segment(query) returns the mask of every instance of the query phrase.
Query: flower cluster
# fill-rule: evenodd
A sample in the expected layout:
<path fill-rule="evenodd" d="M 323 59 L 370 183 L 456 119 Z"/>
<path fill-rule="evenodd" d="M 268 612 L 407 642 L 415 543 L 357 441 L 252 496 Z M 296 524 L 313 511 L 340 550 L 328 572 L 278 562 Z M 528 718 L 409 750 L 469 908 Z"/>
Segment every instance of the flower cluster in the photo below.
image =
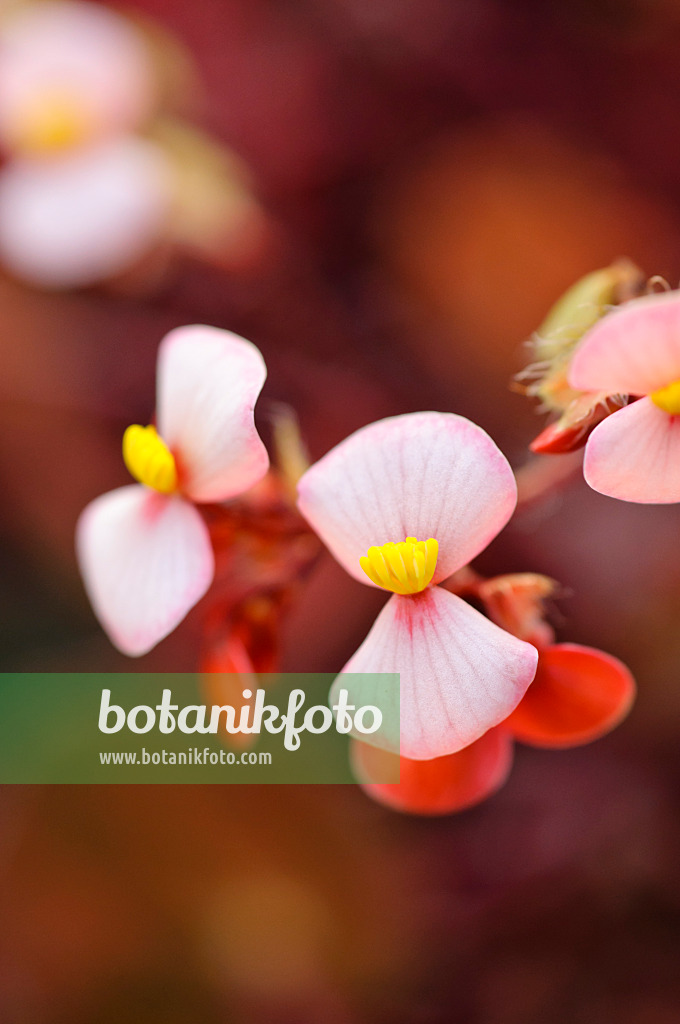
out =
<path fill-rule="evenodd" d="M 543 613 L 543 600 L 553 592 L 552 581 L 528 574 L 483 580 L 468 566 L 511 519 L 517 500 L 516 480 L 505 457 L 482 428 L 453 413 L 421 412 L 384 419 L 358 430 L 300 475 L 297 502 L 308 539 L 315 534 L 356 581 L 390 595 L 372 627 L 334 685 L 347 686 L 348 674 L 400 674 L 400 692 L 381 693 L 381 707 L 399 703 L 398 730 L 388 728 L 353 746 L 353 768 L 368 792 L 392 807 L 422 813 L 445 813 L 477 802 L 498 787 L 509 772 L 513 740 L 556 748 L 588 741 L 612 728 L 627 712 L 635 691 L 631 676 L 620 662 L 596 650 L 556 642 Z M 127 655 L 142 655 L 170 633 L 208 590 L 214 578 L 216 561 L 241 548 L 241 575 L 260 581 L 230 599 L 229 623 L 221 630 L 214 613 L 205 620 L 213 641 L 204 665 L 215 672 L 250 672 L 273 667 L 271 625 L 285 587 L 316 554 L 313 546 L 293 556 L 290 500 L 272 504 L 268 454 L 254 424 L 254 405 L 267 376 L 263 358 L 250 342 L 215 327 L 196 326 L 174 329 L 160 344 L 154 424 L 128 426 L 123 438 L 123 459 L 137 482 L 99 497 L 84 510 L 77 528 L 77 554 L 92 606 L 111 639 Z M 289 550 L 286 572 L 274 578 L 253 547 L 254 521 L 265 507 Z M 393 786 L 372 782 L 381 764 L 398 757 L 402 782 Z M 263 657 L 256 656 L 259 623 L 266 622 Z M 482 604 L 485 615 L 466 600 L 467 596 Z M 239 495 L 240 513 L 228 518 Z M 218 595 L 213 604 L 225 613 Z"/>

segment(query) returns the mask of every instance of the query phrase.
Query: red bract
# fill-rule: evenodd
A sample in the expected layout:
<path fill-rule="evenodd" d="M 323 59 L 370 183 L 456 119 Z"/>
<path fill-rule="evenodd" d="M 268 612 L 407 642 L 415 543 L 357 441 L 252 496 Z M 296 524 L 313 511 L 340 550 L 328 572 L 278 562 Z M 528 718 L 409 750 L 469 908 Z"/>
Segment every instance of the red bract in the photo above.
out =
<path fill-rule="evenodd" d="M 554 644 L 541 651 L 536 677 L 518 706 L 499 727 L 491 730 L 474 743 L 452 755 L 427 761 L 415 761 L 400 757 L 400 782 L 396 784 L 373 783 L 370 778 L 384 777 L 389 767 L 386 757 L 397 757 L 354 741 L 352 752 L 353 770 L 366 792 L 379 802 L 391 808 L 414 814 L 444 814 L 465 809 L 487 798 L 503 785 L 511 768 L 513 739 L 541 748 L 565 748 L 590 742 L 614 728 L 627 715 L 635 695 L 635 682 L 628 668 L 616 658 L 595 649 L 573 644 Z"/>
<path fill-rule="evenodd" d="M 530 450 L 538 454 L 562 454 L 580 449 L 585 446 L 593 430 L 606 418 L 627 404 L 627 395 L 605 395 L 598 393 L 593 396 L 582 395 L 574 400 L 559 419 L 544 429 L 529 445 Z"/>
<path fill-rule="evenodd" d="M 244 708 L 250 708 L 251 715 L 254 700 L 253 695 L 259 685 L 254 668 L 244 644 L 239 637 L 235 636 L 225 640 L 223 644 L 210 649 L 203 657 L 201 667 L 201 688 L 206 704 L 216 706 L 231 705 L 234 709 L 235 717 L 238 722 Z M 250 747 L 256 738 L 253 734 L 243 732 L 229 733 L 226 728 L 226 723 L 220 719 L 218 734 L 221 740 L 229 746 L 241 749 Z M 251 692 L 251 697 L 244 697 L 244 693 Z"/>
<path fill-rule="evenodd" d="M 512 764 L 512 737 L 501 728 L 493 728 L 478 740 L 457 753 L 425 761 L 410 760 L 355 740 L 352 741 L 351 758 L 353 772 L 367 793 L 390 808 L 415 814 L 439 815 L 461 810 L 478 803 L 490 796 L 505 783 Z M 399 783 L 371 783 L 371 778 L 388 776 L 399 759 Z"/>
<path fill-rule="evenodd" d="M 541 651 L 548 647 L 554 640 L 554 630 L 545 620 L 544 602 L 556 594 L 559 586 L 555 581 L 543 575 L 532 573 L 511 573 L 476 582 L 475 591 L 492 621 L 513 635 L 528 642 Z"/>
<path fill-rule="evenodd" d="M 541 652 L 536 677 L 521 702 L 504 724 L 519 741 L 535 746 L 551 748 L 569 747 L 589 742 L 605 734 L 623 719 L 631 707 L 635 694 L 635 683 L 628 668 L 616 658 L 595 649 L 573 644 L 555 644 Z"/>
<path fill-rule="evenodd" d="M 201 688 L 206 704 L 216 706 L 231 705 L 234 709 L 237 723 L 244 708 L 253 708 L 256 690 L 267 683 L 260 675 L 277 672 L 279 662 L 279 636 L 282 616 L 287 597 L 286 589 L 282 587 L 278 593 L 255 593 L 238 604 L 230 605 L 220 602 L 214 606 L 205 623 L 203 646 L 200 661 L 200 676 Z M 224 722 L 220 721 L 218 732 L 220 739 L 229 746 L 242 749 L 252 746 L 258 736 L 246 732 L 229 733 Z"/>
<path fill-rule="evenodd" d="M 278 593 L 254 595 L 238 604 L 228 607 L 223 603 L 217 604 L 208 616 L 204 629 L 203 649 L 200 660 L 201 673 L 236 674 L 254 678 L 257 674 L 277 672 L 279 665 L 279 635 L 283 613 L 287 598 L 287 592 L 283 588 Z M 291 588 L 295 581 L 290 580 Z"/>
<path fill-rule="evenodd" d="M 584 446 L 588 438 L 589 430 L 581 423 L 571 424 L 565 427 L 560 420 L 550 424 L 536 436 L 529 446 L 530 450 L 537 454 L 561 454 L 572 451 Z"/>

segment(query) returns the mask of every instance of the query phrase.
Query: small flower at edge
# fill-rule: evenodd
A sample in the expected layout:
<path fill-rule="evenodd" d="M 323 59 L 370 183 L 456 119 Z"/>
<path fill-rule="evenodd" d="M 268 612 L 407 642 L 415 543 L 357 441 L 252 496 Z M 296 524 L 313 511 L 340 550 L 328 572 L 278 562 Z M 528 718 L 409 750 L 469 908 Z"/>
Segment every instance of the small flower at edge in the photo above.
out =
<path fill-rule="evenodd" d="M 544 454 L 561 453 L 574 450 L 584 445 L 591 430 L 611 413 L 626 403 L 626 396 L 605 392 L 585 393 L 571 386 L 568 377 L 571 360 L 582 336 L 615 306 L 640 294 L 644 281 L 643 273 L 628 260 L 619 260 L 608 267 L 590 273 L 571 286 L 552 308 L 532 339 L 533 362 L 516 377 L 518 389 L 540 400 L 542 410 L 556 413 L 559 417 L 540 433 L 530 445 L 532 451 Z"/>
<path fill-rule="evenodd" d="M 569 382 L 574 387 L 591 391 L 609 390 L 641 397 L 614 413 L 597 426 L 588 439 L 584 460 L 584 476 L 590 487 L 603 494 L 626 501 L 646 503 L 680 503 L 680 291 L 670 291 L 633 300 L 598 323 L 585 335 L 572 360 L 569 372 Z"/>

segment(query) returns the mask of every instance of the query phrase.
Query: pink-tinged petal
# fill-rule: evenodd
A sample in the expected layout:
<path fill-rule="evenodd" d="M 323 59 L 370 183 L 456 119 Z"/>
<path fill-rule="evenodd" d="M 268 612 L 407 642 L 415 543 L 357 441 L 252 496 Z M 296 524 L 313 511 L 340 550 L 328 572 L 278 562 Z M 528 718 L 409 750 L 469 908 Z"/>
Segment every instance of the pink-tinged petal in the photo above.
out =
<path fill-rule="evenodd" d="M 254 425 L 254 406 L 266 378 L 266 366 L 258 349 L 251 343 L 228 331 L 208 326 L 196 325 L 174 329 L 161 341 L 158 362 L 157 415 L 159 432 L 178 459 L 181 490 L 195 502 L 222 502 L 249 489 L 265 476 L 269 463 L 268 455 Z"/>
<path fill-rule="evenodd" d="M 513 757 L 513 743 L 509 734 L 500 727 L 489 731 L 472 744 L 454 754 L 425 761 L 408 759 L 355 740 L 351 741 L 350 756 L 353 772 L 365 792 L 378 802 L 394 810 L 413 814 L 438 815 L 453 813 L 470 807 L 488 798 L 504 784 L 511 769 Z M 398 769 L 400 782 L 396 783 L 380 781 L 396 774 Z"/>
<path fill-rule="evenodd" d="M 197 509 L 180 498 L 163 496 L 142 486 L 132 485 L 104 494 L 86 507 L 78 522 L 76 542 L 80 570 L 94 611 L 112 641 L 123 653 L 134 656 L 146 653 L 173 630 L 206 592 L 212 581 L 214 570 L 214 559 L 208 531 Z"/>
<path fill-rule="evenodd" d="M 303 475 L 298 486 L 300 510 L 349 574 L 364 583 L 370 583 L 359 562 L 370 546 L 402 541 L 410 535 L 421 541 L 434 537 L 440 545 L 434 582 L 442 581 L 479 554 L 508 521 L 516 504 L 516 483 L 507 460 L 483 430 L 463 417 L 448 413 L 424 412 L 384 419 L 357 431 L 329 452 Z"/>
<path fill-rule="evenodd" d="M 74 118 L 79 137 L 74 142 L 89 142 L 107 135 L 135 128 L 149 115 L 156 101 L 155 73 L 146 43 L 133 24 L 110 9 L 91 3 L 53 2 L 47 0 L 41 3 L 30 3 L 4 16 L 0 35 L 0 138 L 10 149 L 29 144 L 26 125 L 55 103 Z"/>
<path fill-rule="evenodd" d="M 170 170 L 161 151 L 145 140 L 128 138 L 106 143 L 90 150 L 47 161 L 17 160 L 0 170 L 0 259 L 17 276 L 37 286 L 59 289 L 92 285 L 126 271 L 147 254 L 162 238 L 171 203 L 172 178 Z"/>
<path fill-rule="evenodd" d="M 354 705 L 375 704 L 386 711 L 384 728 L 364 739 L 368 743 L 419 761 L 448 755 L 462 749 L 502 722 L 518 704 L 535 675 L 538 657 L 537 649 L 502 630 L 461 599 L 436 586 L 412 597 L 393 596 L 382 610 L 364 642 L 345 667 L 331 689 L 333 704 L 339 688 L 346 688 Z M 392 695 L 385 684 L 366 682 L 343 673 L 400 673 L 400 731 L 395 729 L 396 715 L 390 713 Z"/>
<path fill-rule="evenodd" d="M 648 394 L 680 379 L 680 295 L 677 291 L 633 300 L 614 310 L 597 323 L 584 337 L 573 356 L 568 377 L 570 386 L 578 390 L 637 395 Z"/>
<path fill-rule="evenodd" d="M 636 691 L 635 682 L 628 668 L 616 658 L 596 649 L 573 644 L 554 644 L 541 651 L 536 676 L 521 702 L 507 720 L 504 727 L 523 743 L 548 748 L 570 747 L 590 742 L 606 734 L 622 721 L 632 706 Z"/>
<path fill-rule="evenodd" d="M 643 398 L 613 414 L 596 427 L 586 445 L 584 464 L 584 478 L 593 489 L 603 494 L 626 501 L 644 503 L 680 503 L 680 417 L 672 416 L 660 409 L 649 398 Z"/>

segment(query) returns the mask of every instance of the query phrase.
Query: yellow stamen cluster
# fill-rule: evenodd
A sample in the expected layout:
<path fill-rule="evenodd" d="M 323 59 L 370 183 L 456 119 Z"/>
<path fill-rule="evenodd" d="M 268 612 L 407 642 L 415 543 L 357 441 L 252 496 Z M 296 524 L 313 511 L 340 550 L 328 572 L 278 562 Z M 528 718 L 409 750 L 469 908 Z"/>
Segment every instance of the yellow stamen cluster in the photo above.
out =
<path fill-rule="evenodd" d="M 670 415 L 680 415 L 680 380 L 673 383 L 650 394 L 650 398 L 655 405 Z"/>
<path fill-rule="evenodd" d="M 373 546 L 368 549 L 367 555 L 360 558 L 361 567 L 371 581 L 380 587 L 401 595 L 415 594 L 424 590 L 432 580 L 437 562 L 438 550 L 438 542 L 434 537 L 422 542 L 413 537 L 407 537 L 405 541 L 397 543 L 389 542 L 380 546 Z"/>
<path fill-rule="evenodd" d="M 163 494 L 173 493 L 177 489 L 178 481 L 176 463 L 172 454 L 153 426 L 132 425 L 126 429 L 123 439 L 123 458 L 130 473 L 141 483 Z"/>

